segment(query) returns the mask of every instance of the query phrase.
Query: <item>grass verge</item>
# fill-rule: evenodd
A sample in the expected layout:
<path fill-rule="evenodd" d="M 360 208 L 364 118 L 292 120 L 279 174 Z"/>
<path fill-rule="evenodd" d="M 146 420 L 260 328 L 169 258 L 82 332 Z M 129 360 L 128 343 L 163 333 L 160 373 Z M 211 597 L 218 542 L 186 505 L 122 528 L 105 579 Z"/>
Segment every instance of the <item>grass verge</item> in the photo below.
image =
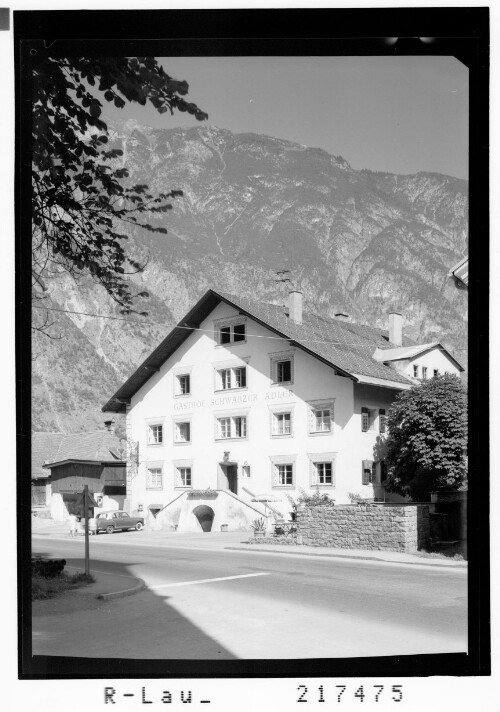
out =
<path fill-rule="evenodd" d="M 69 590 L 95 582 L 95 577 L 81 572 L 71 575 L 63 573 L 53 578 L 47 578 L 37 575 L 32 576 L 32 600 L 43 600 L 55 597 Z"/>

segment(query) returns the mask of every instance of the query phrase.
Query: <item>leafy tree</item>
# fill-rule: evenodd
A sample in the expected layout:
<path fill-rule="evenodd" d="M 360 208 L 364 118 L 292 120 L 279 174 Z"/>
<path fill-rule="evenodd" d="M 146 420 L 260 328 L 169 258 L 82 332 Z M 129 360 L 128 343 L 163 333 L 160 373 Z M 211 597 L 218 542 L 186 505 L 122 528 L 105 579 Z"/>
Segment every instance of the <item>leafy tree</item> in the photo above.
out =
<path fill-rule="evenodd" d="M 90 274 L 94 281 L 103 286 L 124 313 L 131 313 L 134 296 L 148 296 L 145 291 L 133 296 L 127 276 L 145 267 L 127 256 L 123 243 L 128 238 L 118 227 L 120 223 L 129 223 L 157 233 L 166 233 L 167 229 L 149 224 L 151 216 L 171 210 L 170 200 L 183 194 L 178 190 L 153 195 L 145 184 L 127 185 L 128 171 L 120 162 L 121 149 L 109 147 L 108 127 L 101 117 L 104 100 L 122 109 L 127 102 L 150 103 L 160 113 L 187 112 L 200 121 L 209 116 L 184 98 L 188 92 L 188 83 L 170 78 L 154 58 L 75 58 L 47 57 L 33 68 L 32 188 L 33 192 L 33 276 L 34 294 L 40 296 L 46 289 L 43 276 L 51 266 L 62 267 L 74 276 Z"/>
<path fill-rule="evenodd" d="M 467 471 L 466 459 L 467 439 L 467 401 L 465 389 L 457 376 L 441 376 L 425 381 L 410 390 L 400 393 L 389 412 L 386 462 L 388 470 L 387 490 L 408 496 L 415 501 L 426 501 L 430 499 L 430 492 L 446 489 L 459 489 L 466 483 Z"/>

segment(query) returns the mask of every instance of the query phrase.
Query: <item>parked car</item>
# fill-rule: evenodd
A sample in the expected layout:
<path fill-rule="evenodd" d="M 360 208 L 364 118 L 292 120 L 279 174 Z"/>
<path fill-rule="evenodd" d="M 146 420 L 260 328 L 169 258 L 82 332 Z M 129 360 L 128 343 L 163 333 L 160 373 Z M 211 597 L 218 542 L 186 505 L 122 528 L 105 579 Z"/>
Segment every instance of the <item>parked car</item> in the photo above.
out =
<path fill-rule="evenodd" d="M 115 531 L 133 529 L 139 531 L 144 528 L 144 518 L 140 517 L 131 517 L 127 512 L 119 510 L 120 511 L 102 512 L 96 516 L 96 535 L 101 531 L 105 531 L 108 533 L 112 533 Z"/>

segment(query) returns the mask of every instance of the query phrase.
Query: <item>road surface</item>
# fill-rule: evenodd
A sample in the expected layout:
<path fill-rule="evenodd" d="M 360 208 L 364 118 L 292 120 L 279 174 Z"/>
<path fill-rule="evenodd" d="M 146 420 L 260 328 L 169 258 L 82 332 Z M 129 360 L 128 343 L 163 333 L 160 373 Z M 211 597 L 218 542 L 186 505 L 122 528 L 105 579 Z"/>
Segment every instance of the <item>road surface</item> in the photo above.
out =
<path fill-rule="evenodd" d="M 195 549 L 142 545 L 137 532 L 94 539 L 91 545 L 91 570 L 143 578 L 148 588 L 130 597 L 104 602 L 79 595 L 79 609 L 75 612 L 62 600 L 35 603 L 33 610 L 33 654 L 49 655 L 165 659 L 267 659 L 323 658 L 467 652 L 467 569 L 393 564 L 381 562 L 227 550 Z M 66 558 L 68 565 L 83 565 L 83 540 L 56 541 L 34 537 L 33 552 Z M 132 581 L 124 578 L 125 589 Z"/>

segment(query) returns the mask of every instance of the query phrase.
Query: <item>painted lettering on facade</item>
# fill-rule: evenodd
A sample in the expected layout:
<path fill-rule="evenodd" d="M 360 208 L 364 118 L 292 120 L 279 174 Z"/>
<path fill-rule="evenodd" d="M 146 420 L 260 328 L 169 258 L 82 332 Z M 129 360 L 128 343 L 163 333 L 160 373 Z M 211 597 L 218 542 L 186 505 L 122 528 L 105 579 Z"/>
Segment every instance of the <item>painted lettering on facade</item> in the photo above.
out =
<path fill-rule="evenodd" d="M 294 397 L 293 391 L 286 389 L 272 389 L 262 394 L 250 393 L 227 394 L 212 397 L 210 401 L 202 400 L 193 401 L 191 400 L 185 400 L 174 403 L 173 408 L 174 412 L 186 411 L 190 411 L 202 408 L 208 405 L 211 407 L 221 407 L 245 405 L 254 403 L 261 400 L 267 401 L 274 401 Z"/>
<path fill-rule="evenodd" d="M 174 411 L 181 411 L 202 408 L 205 406 L 205 400 L 199 400 L 195 401 L 181 401 L 174 403 L 174 408 L 173 406 Z"/>

